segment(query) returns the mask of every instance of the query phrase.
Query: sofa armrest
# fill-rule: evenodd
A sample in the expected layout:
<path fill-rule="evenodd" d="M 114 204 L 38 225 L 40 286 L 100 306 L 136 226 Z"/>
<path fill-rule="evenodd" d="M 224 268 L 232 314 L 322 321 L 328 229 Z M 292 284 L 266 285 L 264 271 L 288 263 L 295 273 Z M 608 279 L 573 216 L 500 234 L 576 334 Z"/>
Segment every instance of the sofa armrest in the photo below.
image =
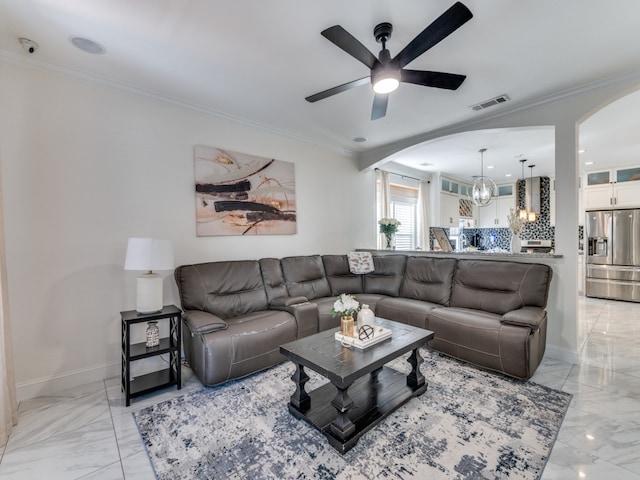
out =
<path fill-rule="evenodd" d="M 545 310 L 539 307 L 525 306 L 525 307 L 505 313 L 502 318 L 503 323 L 517 326 L 528 327 L 534 331 L 538 329 L 540 325 L 546 317 L 547 314 Z"/>
<path fill-rule="evenodd" d="M 183 320 L 190 330 L 192 334 L 203 334 L 219 330 L 223 330 L 227 329 L 228 325 L 224 320 L 217 316 L 200 310 L 186 310 L 182 316 Z"/>
<path fill-rule="evenodd" d="M 302 338 L 317 333 L 319 328 L 319 317 L 317 304 L 310 302 L 304 297 L 283 297 L 272 300 L 270 307 L 276 310 L 282 310 L 287 312 L 294 316 L 297 326 L 297 338 Z"/>
<path fill-rule="evenodd" d="M 307 298 L 303 296 L 297 296 L 295 297 L 280 297 L 273 299 L 270 303 L 270 308 L 280 310 L 287 310 L 287 307 L 298 304 L 302 304 L 308 302 Z"/>

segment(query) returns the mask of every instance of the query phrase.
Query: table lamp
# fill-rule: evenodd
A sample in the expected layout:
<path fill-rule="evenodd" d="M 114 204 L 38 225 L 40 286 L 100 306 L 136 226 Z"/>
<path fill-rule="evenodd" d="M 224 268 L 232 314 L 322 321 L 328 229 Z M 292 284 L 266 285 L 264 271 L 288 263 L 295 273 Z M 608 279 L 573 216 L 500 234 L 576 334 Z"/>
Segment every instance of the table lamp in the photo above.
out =
<path fill-rule="evenodd" d="M 140 313 L 153 313 L 163 310 L 163 276 L 153 272 L 159 270 L 170 270 L 174 268 L 173 250 L 171 240 L 147 238 L 129 238 L 127 249 L 124 269 L 146 271 L 137 277 L 137 290 L 136 311 Z"/>

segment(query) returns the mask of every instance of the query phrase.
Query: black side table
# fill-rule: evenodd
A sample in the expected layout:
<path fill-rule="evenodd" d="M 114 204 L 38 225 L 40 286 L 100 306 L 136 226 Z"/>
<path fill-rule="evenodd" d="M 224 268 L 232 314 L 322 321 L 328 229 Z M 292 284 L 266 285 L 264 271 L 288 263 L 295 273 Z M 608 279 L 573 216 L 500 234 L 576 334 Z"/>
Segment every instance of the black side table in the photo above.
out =
<path fill-rule="evenodd" d="M 177 385 L 177 389 L 181 390 L 181 317 L 182 311 L 174 305 L 166 305 L 161 311 L 149 314 L 141 314 L 134 310 L 121 312 L 122 326 L 122 370 L 121 387 L 126 399 L 126 406 L 130 405 L 131 398 L 173 385 Z M 169 320 L 169 336 L 161 338 L 159 346 L 147 347 L 146 342 L 131 344 L 130 338 L 130 331 L 131 325 L 155 320 Z M 131 363 L 134 361 L 169 353 L 169 364 L 168 368 L 131 378 Z"/>

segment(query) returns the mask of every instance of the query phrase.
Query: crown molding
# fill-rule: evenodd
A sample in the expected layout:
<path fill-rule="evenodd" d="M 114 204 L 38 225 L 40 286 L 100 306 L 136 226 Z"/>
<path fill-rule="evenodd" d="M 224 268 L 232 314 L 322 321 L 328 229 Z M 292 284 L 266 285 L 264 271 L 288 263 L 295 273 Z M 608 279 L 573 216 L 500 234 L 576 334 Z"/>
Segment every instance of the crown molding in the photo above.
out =
<path fill-rule="evenodd" d="M 82 82 L 125 92 L 175 106 L 209 116 L 238 124 L 247 127 L 300 142 L 310 144 L 349 157 L 353 157 L 353 151 L 334 145 L 321 142 L 261 123 L 252 121 L 229 113 L 189 102 L 151 90 L 132 85 L 107 76 L 92 73 L 47 61 L 40 58 L 31 57 L 0 49 L 0 60 L 9 63 Z"/>
<path fill-rule="evenodd" d="M 494 113 L 485 113 L 480 116 L 432 130 L 361 152 L 356 157 L 360 169 L 364 170 L 375 167 L 384 159 L 396 153 L 429 140 L 446 136 L 466 130 L 472 130 L 476 127 L 517 113 L 552 104 L 601 89 L 635 82 L 640 84 L 640 68 L 620 74 L 611 76 L 569 88 L 565 90 L 508 106 Z"/>

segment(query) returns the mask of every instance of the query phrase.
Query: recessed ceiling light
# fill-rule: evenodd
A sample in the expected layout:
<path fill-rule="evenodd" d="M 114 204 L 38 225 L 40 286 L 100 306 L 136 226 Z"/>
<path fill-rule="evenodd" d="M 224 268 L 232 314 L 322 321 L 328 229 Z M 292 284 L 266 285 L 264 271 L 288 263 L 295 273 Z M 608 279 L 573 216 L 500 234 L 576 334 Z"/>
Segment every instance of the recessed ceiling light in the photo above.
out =
<path fill-rule="evenodd" d="M 88 53 L 95 54 L 105 54 L 107 50 L 103 46 L 96 42 L 87 38 L 81 37 L 70 37 L 70 40 L 74 46 Z"/>
<path fill-rule="evenodd" d="M 578 152 L 579 154 L 587 152 L 586 151 L 585 149 L 582 149 L 578 150 Z"/>
<path fill-rule="evenodd" d="M 588 161 L 583 164 L 587 165 L 592 165 L 595 163 L 592 161 Z"/>
<path fill-rule="evenodd" d="M 505 173 L 505 177 L 510 177 L 513 175 L 509 173 L 507 173 L 506 175 Z"/>
<path fill-rule="evenodd" d="M 365 137 L 355 137 L 353 140 L 353 141 L 358 143 L 362 143 L 367 141 L 367 138 Z"/>
<path fill-rule="evenodd" d="M 496 168 L 492 165 L 490 165 L 486 167 L 488 168 L 486 169 L 492 169 Z"/>

